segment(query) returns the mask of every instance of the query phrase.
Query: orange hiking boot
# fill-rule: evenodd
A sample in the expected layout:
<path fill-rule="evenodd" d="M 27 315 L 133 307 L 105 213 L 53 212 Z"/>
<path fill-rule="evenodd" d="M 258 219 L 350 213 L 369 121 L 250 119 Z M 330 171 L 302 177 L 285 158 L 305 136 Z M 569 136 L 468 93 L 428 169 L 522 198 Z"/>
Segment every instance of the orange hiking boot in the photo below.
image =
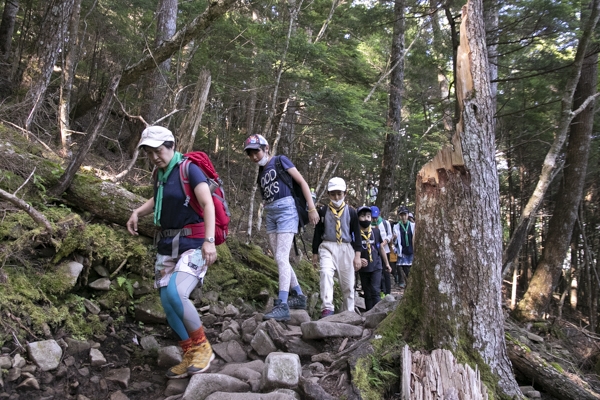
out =
<path fill-rule="evenodd" d="M 210 366 L 211 361 L 213 361 L 215 357 L 211 346 L 204 333 L 203 326 L 190 334 L 192 342 L 192 350 L 191 348 L 192 357 L 187 368 L 188 375 L 191 375 L 201 373 L 207 370 Z"/>
<path fill-rule="evenodd" d="M 192 339 L 190 337 L 184 341 L 180 341 L 179 344 L 183 350 L 184 354 L 182 362 L 172 367 L 168 370 L 166 374 L 167 378 L 174 379 L 178 379 L 187 377 L 188 375 L 187 369 L 190 364 L 193 357 Z"/>

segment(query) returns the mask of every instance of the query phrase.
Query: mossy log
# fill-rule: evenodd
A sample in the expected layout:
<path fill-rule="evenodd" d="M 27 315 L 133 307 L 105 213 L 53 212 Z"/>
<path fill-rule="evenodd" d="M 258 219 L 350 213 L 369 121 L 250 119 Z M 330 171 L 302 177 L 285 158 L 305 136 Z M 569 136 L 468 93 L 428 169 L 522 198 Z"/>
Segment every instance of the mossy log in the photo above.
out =
<path fill-rule="evenodd" d="M 565 400 L 596 400 L 600 399 L 600 395 L 587 388 L 587 384 L 575 375 L 571 376 L 564 372 L 560 371 L 536 353 L 523 346 L 516 344 L 507 344 L 508 355 L 512 364 L 515 369 L 524 375 L 543 391 L 557 398 Z"/>
<path fill-rule="evenodd" d="M 75 178 L 59 200 L 77 209 L 89 212 L 101 219 L 120 225 L 125 226 L 133 209 L 138 207 L 147 200 L 133 193 L 118 185 L 98 178 L 90 172 L 85 172 L 80 169 Z M 29 142 L 17 133 L 6 140 L 4 136 L 0 147 L 0 156 L 4 160 L 0 169 L 6 171 L 6 175 L 23 177 L 19 182 L 11 183 L 18 187 L 35 168 L 34 179 L 28 185 L 35 185 L 36 190 L 32 190 L 31 198 L 24 199 L 34 203 L 36 194 L 43 188 L 48 189 L 57 184 L 59 178 L 64 172 L 64 168 L 58 163 L 62 161 L 50 153 L 45 153 L 35 145 Z M 138 226 L 138 231 L 141 235 L 153 237 L 155 229 L 151 216 L 140 219 Z M 9 192 L 14 191 L 9 180 L 0 183 L 1 188 Z"/>

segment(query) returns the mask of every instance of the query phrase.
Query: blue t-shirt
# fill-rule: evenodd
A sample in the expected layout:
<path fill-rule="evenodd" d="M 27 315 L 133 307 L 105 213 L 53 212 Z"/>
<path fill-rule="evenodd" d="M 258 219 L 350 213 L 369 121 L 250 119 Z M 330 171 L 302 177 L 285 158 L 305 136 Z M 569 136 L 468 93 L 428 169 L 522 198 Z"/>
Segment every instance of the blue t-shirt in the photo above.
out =
<path fill-rule="evenodd" d="M 161 215 L 160 222 L 162 229 L 180 229 L 187 225 L 202 222 L 204 221 L 193 209 L 190 205 L 186 206 L 184 205 L 186 197 L 180 182 L 179 164 L 173 168 L 164 185 Z M 189 169 L 189 181 L 192 192 L 197 185 L 203 182 L 207 182 L 207 178 L 198 166 L 190 162 Z M 198 238 L 179 237 L 179 254 L 191 249 L 199 248 L 202 244 L 204 239 Z M 164 255 L 170 255 L 172 251 L 171 246 L 174 237 L 161 238 L 157 245 L 158 253 Z"/>
<path fill-rule="evenodd" d="M 268 204 L 285 197 L 292 196 L 291 190 L 279 176 L 277 176 L 277 172 L 275 166 L 275 158 L 280 157 L 282 168 L 287 171 L 295 165 L 285 156 L 275 156 L 277 157 L 272 157 L 264 168 L 259 178 L 263 199 L 267 205 Z"/>

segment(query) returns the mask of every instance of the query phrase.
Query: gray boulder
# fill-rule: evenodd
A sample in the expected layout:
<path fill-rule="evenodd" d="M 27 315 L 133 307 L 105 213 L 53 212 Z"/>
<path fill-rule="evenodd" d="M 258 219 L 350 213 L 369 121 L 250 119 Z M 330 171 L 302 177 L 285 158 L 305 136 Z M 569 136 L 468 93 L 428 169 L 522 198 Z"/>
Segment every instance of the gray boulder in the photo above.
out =
<path fill-rule="evenodd" d="M 250 390 L 250 386 L 246 383 L 236 378 L 227 375 L 219 374 L 212 374 L 201 374 L 193 375 L 183 395 L 183 400 L 205 400 L 210 395 L 215 392 L 226 392 L 230 393 L 241 392 L 247 392 Z"/>
<path fill-rule="evenodd" d="M 62 349 L 55 340 L 48 340 L 44 341 L 33 342 L 28 344 L 28 354 L 30 359 L 43 371 L 48 371 L 56 369 L 60 362 L 63 353 Z"/>
<path fill-rule="evenodd" d="M 220 357 L 227 362 L 243 362 L 247 360 L 247 355 L 245 351 L 237 341 L 234 340 L 222 343 L 218 343 L 212 346 L 214 352 Z"/>
<path fill-rule="evenodd" d="M 269 353 L 265 361 L 264 371 L 262 375 L 261 388 L 262 391 L 267 391 L 280 388 L 294 389 L 298 387 L 299 381 L 302 373 L 300 360 L 298 356 L 299 355 L 279 352 Z"/>
<path fill-rule="evenodd" d="M 361 337 L 363 331 L 362 327 L 347 324 L 331 322 L 321 320 L 319 321 L 315 321 L 303 323 L 301 327 L 303 335 L 303 339 L 322 339 L 340 337 Z"/>

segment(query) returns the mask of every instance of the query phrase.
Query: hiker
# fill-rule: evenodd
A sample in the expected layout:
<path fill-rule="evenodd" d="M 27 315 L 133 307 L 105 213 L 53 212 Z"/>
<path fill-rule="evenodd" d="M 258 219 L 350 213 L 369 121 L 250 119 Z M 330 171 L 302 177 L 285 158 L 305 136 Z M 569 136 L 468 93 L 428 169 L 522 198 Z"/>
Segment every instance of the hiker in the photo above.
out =
<path fill-rule="evenodd" d="M 407 207 L 400 207 L 398 211 L 399 217 L 399 221 L 394 227 L 394 233 L 396 237 L 396 246 L 398 258 L 397 265 L 399 268 L 399 273 L 403 273 L 406 281 L 399 286 L 403 289 L 406 285 L 408 277 L 413 260 L 413 238 L 415 230 L 415 223 L 409 221 L 409 211 Z"/>
<path fill-rule="evenodd" d="M 366 203 L 370 205 L 374 205 L 377 199 L 378 191 L 377 187 L 375 186 L 374 186 L 373 182 L 369 182 L 367 186 L 367 196 Z"/>
<path fill-rule="evenodd" d="M 213 351 L 207 339 L 197 310 L 189 298 L 189 294 L 203 279 L 208 267 L 216 261 L 217 255 L 215 244 L 215 209 L 206 176 L 198 166 L 191 164 L 189 170 L 190 184 L 204 215 L 203 219 L 190 207 L 184 207 L 185 196 L 181 185 L 179 171 L 182 154 L 175 151 L 175 139 L 170 130 L 159 126 L 150 126 L 143 131 L 138 147 L 144 150 L 149 159 L 157 169 L 157 181 L 152 198 L 133 211 L 127 223 L 127 229 L 133 235 L 138 235 L 138 218 L 154 213 L 154 223 L 160 228 L 155 267 L 155 288 L 159 289 L 160 297 L 169 325 L 180 338 L 180 345 L 184 353 L 182 362 L 168 370 L 166 374 L 167 378 L 181 378 L 206 371 L 214 357 Z M 192 226 L 203 228 L 186 236 L 182 229 Z"/>
<path fill-rule="evenodd" d="M 385 252 L 385 260 L 382 259 L 382 265 L 390 265 L 390 248 L 389 243 L 391 242 L 393 233 L 389 222 L 381 217 L 380 210 L 377 206 L 371 206 L 371 225 L 378 228 L 383 240 L 382 246 Z M 391 274 L 392 270 L 391 267 L 382 269 L 381 284 L 381 292 L 383 296 L 391 294 Z"/>
<path fill-rule="evenodd" d="M 329 198 L 329 205 L 318 208 L 320 220 L 315 228 L 312 247 L 313 256 L 312 261 L 314 267 L 320 266 L 320 292 L 322 303 L 321 319 L 334 314 L 333 296 L 334 288 L 334 274 L 336 272 L 342 293 L 342 311 L 354 311 L 354 294 L 355 272 L 361 268 L 360 254 L 361 250 L 360 231 L 356 209 L 345 203 L 346 189 L 346 183 L 341 177 L 334 177 L 329 180 L 327 189 Z"/>
<path fill-rule="evenodd" d="M 370 207 L 366 206 L 358 207 L 357 213 L 361 232 L 361 267 L 359 270 L 362 288 L 364 292 L 365 306 L 367 311 L 373 308 L 380 300 L 380 290 L 382 271 L 382 261 L 387 270 L 391 270 L 387 257 L 383 248 L 384 239 L 382 238 L 380 230 L 376 226 L 372 226 L 372 211 Z"/>
<path fill-rule="evenodd" d="M 261 135 L 255 134 L 250 136 L 245 140 L 244 149 L 250 160 L 262 167 L 262 171 L 259 175 L 259 182 L 264 204 L 267 235 L 278 267 L 279 279 L 279 293 L 272 310 L 264 315 L 264 320 L 273 319 L 277 321 L 290 321 L 290 309 L 306 309 L 307 298 L 303 293 L 293 269 L 289 261 L 289 256 L 294 237 L 298 231 L 299 217 L 291 187 L 286 184 L 275 165 L 278 159 L 283 170 L 295 181 L 300 185 L 307 205 L 309 222 L 314 225 L 318 222 L 319 216 L 312 198 L 309 186 L 291 161 L 285 156 L 272 157 L 269 153 L 269 142 Z"/>

